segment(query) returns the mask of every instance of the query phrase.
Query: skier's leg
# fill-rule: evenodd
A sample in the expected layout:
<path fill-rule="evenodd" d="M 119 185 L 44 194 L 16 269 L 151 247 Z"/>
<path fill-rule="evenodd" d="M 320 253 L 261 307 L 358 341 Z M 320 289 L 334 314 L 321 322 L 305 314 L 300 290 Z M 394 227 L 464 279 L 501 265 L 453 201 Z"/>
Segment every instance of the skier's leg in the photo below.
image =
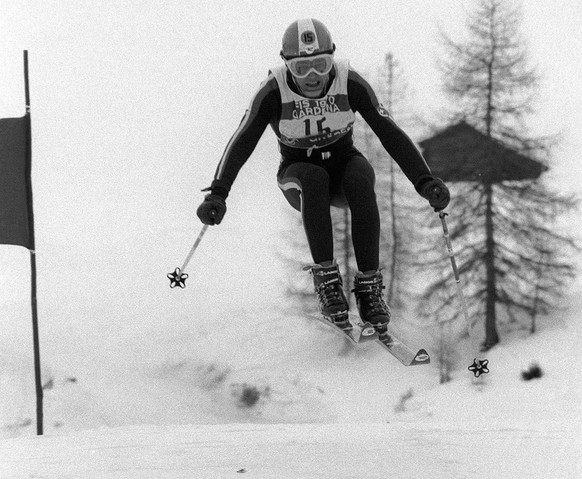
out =
<path fill-rule="evenodd" d="M 341 180 L 341 186 L 351 212 L 352 232 L 352 240 L 357 264 L 360 271 L 377 271 L 379 263 L 380 218 L 374 189 L 375 181 L 375 173 L 368 161 L 362 155 L 354 155 L 346 162 Z"/>
<path fill-rule="evenodd" d="M 343 329 L 352 329 L 348 317 L 348 305 L 342 287 L 342 281 L 338 266 L 333 259 L 333 234 L 330 210 L 329 175 L 322 167 L 309 163 L 299 162 L 289 165 L 279 176 L 279 186 L 289 203 L 302 214 L 304 226 L 312 256 L 315 263 L 310 269 L 313 278 L 315 290 L 318 296 L 320 310 L 323 315 Z"/>
<path fill-rule="evenodd" d="M 333 232 L 330 211 L 329 175 L 323 168 L 313 164 L 302 162 L 290 164 L 278 177 L 279 186 L 287 200 L 295 209 L 301 212 L 305 231 L 312 256 L 315 263 L 320 264 L 333 261 Z"/>
<path fill-rule="evenodd" d="M 354 250 L 359 270 L 354 280 L 354 291 L 359 312 L 361 319 L 374 325 L 381 335 L 386 332 L 386 326 L 390 319 L 390 310 L 383 298 L 382 292 L 384 288 L 382 274 L 378 269 L 379 259 L 380 218 L 374 190 L 375 178 L 374 170 L 367 160 L 358 152 L 346 162 L 342 177 L 341 186 L 351 212 L 352 220 L 352 234 Z"/>

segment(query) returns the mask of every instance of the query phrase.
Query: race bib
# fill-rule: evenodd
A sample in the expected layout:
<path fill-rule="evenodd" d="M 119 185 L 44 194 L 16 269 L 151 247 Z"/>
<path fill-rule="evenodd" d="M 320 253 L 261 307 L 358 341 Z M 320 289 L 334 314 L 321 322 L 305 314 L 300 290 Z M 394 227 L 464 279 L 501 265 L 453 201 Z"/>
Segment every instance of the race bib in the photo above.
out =
<path fill-rule="evenodd" d="M 355 115 L 349 104 L 347 92 L 348 62 L 344 61 L 336 61 L 336 75 L 330 88 L 325 96 L 321 98 L 307 98 L 292 91 L 287 84 L 285 67 L 278 67 L 272 71 L 278 83 L 281 94 L 282 105 L 281 116 L 279 123 L 279 138 L 281 142 L 292 147 L 308 149 L 313 148 L 321 148 L 333 143 L 343 136 L 351 131 L 355 119 Z"/>

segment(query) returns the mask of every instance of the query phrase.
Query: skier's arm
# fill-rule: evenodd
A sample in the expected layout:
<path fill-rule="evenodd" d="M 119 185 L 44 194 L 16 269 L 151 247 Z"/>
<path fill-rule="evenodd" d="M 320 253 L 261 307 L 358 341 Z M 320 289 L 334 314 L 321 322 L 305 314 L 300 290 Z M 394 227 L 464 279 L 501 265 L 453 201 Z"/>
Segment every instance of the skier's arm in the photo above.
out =
<path fill-rule="evenodd" d="M 276 81 L 270 76 L 262 84 L 254 96 L 239 125 L 226 147 L 218 165 L 210 190 L 214 194 L 226 199 L 233 184 L 240 170 L 254 150 L 266 127 L 275 113 L 277 104 L 277 92 L 275 88 Z"/>
<path fill-rule="evenodd" d="M 197 215 L 204 224 L 212 225 L 220 224 L 226 212 L 226 199 L 239 171 L 251 155 L 270 120 L 277 114 L 278 98 L 278 91 L 275 87 L 276 83 L 273 76 L 269 75 L 254 96 L 237 129 L 229 141 L 218 165 L 211 186 L 202 191 L 210 191 L 197 210 Z"/>
<path fill-rule="evenodd" d="M 348 80 L 348 87 L 349 101 L 353 110 L 359 112 L 363 118 L 377 136 L 388 153 L 393 158 L 420 194 L 422 185 L 433 178 L 426 162 L 417 147 L 407 134 L 398 126 L 379 102 L 370 84 L 355 71 L 350 69 Z"/>

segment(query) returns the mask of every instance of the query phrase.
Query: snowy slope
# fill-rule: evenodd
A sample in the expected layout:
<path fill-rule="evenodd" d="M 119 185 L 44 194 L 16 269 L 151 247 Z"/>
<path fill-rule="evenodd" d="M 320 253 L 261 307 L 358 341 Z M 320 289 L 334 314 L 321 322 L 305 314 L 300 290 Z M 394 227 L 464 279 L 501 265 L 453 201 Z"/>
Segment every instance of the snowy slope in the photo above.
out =
<path fill-rule="evenodd" d="M 373 477 L 381 470 L 382 477 L 445 477 L 509 477 L 500 471 L 521 471 L 522 477 L 579 478 L 573 467 L 580 455 L 580 383 L 579 360 L 581 295 L 574 292 L 565 302 L 571 308 L 540 319 L 540 331 L 532 337 L 518 331 L 504 336 L 502 343 L 487 354 L 492 371 L 476 389 L 466 368 L 473 357 L 463 358 L 450 383 L 440 386 L 436 366 L 405 368 L 373 343 L 350 351 L 324 326 L 283 310 L 276 255 L 269 247 L 276 243 L 277 227 L 261 231 L 276 206 L 261 208 L 253 219 L 239 215 L 256 201 L 252 196 L 233 201 L 232 214 L 219 229 L 209 230 L 192 264 L 186 290 L 170 289 L 166 276 L 184 257 L 200 226 L 194 219 L 172 230 L 154 227 L 131 229 L 121 240 L 109 236 L 98 244 L 44 245 L 40 257 L 40 306 L 46 437 L 35 438 L 30 325 L 27 286 L 26 252 L 9 247 L 15 259 L 0 274 L 4 295 L 0 300 L 0 477 L 238 477 L 237 470 L 246 469 L 248 477 Z M 431 350 L 434 345 L 429 331 L 409 329 L 408 339 Z M 542 379 L 523 382 L 519 371 L 538 361 L 544 372 Z M 359 461 L 370 467 L 366 472 L 353 473 Z"/>
<path fill-rule="evenodd" d="M 572 359 L 579 358 L 580 327 L 570 317 L 565 323 L 556 319 L 532 337 L 516 332 L 488 354 L 492 371 L 478 388 L 473 385 L 466 371 L 457 371 L 452 382 L 439 387 L 433 367 L 403 368 L 375 345 L 337 356 L 342 350 L 335 335 L 314 325 L 304 325 L 302 334 L 292 332 L 294 326 L 281 325 L 281 335 L 290 340 L 285 348 L 280 340 L 265 344 L 263 335 L 240 338 L 245 347 L 233 349 L 223 336 L 206 335 L 207 349 L 185 354 L 182 344 L 169 351 L 166 345 L 147 344 L 150 354 L 165 351 L 165 359 L 143 362 L 140 354 L 141 373 L 127 378 L 114 389 L 100 392 L 55 373 L 52 389 L 45 391 L 49 418 L 63 422 L 59 428 L 50 423 L 47 437 L 26 437 L 27 426 L 3 431 L 10 438 L 0 441 L 0 477 L 5 478 L 167 478 L 219 478 L 223 477 L 292 478 L 413 478 L 508 478 L 573 479 L 581 477 L 580 460 L 582 454 L 579 387 L 581 376 Z M 519 372 L 535 360 L 544 371 L 543 378 L 524 382 Z M 114 382 L 105 378 L 101 384 L 110 389 Z M 3 396 L 4 412 L 11 399 Z M 127 374 L 137 364 L 127 364 Z M 567 315 L 578 315 L 576 306 Z M 76 426 L 66 423 L 77 417 Z"/>
<path fill-rule="evenodd" d="M 427 478 L 450 478 L 575 479 L 581 471 L 573 461 L 576 445 L 559 429 L 506 427 L 500 430 L 496 427 L 477 427 L 468 423 L 419 425 L 365 424 L 323 425 L 244 425 L 238 424 L 214 426 L 144 427 L 89 431 L 69 437 L 55 437 L 40 439 L 21 439 L 0 443 L 0 478 L 96 478 L 153 479 L 178 478 L 217 479 L 229 477 L 315 479 L 389 478 L 394 479 Z"/>

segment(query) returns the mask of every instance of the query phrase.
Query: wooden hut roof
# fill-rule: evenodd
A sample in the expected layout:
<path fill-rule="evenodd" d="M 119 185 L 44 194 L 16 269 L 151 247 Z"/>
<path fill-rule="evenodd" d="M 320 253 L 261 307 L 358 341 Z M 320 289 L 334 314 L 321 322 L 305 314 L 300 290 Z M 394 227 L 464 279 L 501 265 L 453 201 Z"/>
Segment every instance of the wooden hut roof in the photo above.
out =
<path fill-rule="evenodd" d="M 538 178 L 547 168 L 544 164 L 521 154 L 510 148 L 499 141 L 488 137 L 464 121 L 457 124 L 450 126 L 433 136 L 419 143 L 425 157 L 434 175 L 450 182 L 461 181 L 474 181 L 492 183 L 496 183 L 504 181 L 514 181 Z"/>

